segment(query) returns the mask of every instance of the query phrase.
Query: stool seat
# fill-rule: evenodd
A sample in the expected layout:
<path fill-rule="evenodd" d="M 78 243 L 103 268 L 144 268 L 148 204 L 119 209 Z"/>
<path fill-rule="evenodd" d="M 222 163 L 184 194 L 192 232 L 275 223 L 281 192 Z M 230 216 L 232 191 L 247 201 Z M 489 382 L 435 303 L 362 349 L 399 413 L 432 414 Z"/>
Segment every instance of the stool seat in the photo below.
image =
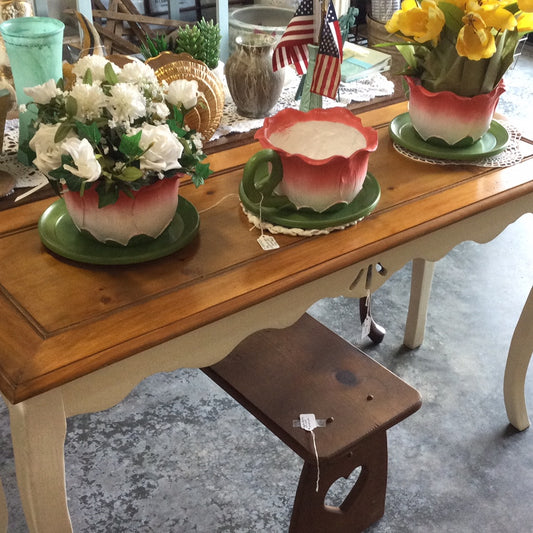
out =
<path fill-rule="evenodd" d="M 305 313 L 298 322 L 286 329 L 264 329 L 242 341 L 223 361 L 202 370 L 248 410 L 305 461 L 294 506 L 291 530 L 308 533 L 312 531 L 356 531 L 369 525 L 383 515 L 387 468 L 386 430 L 419 409 L 421 402 L 419 393 L 391 372 Z M 352 509 L 342 520 L 325 515 L 324 498 L 331 484 L 340 477 L 348 477 L 357 466 L 363 466 L 363 472 L 372 473 L 370 487 L 364 488 L 363 479 L 338 511 Z M 316 459 L 311 433 L 293 425 L 301 414 L 313 413 L 317 419 L 327 419 L 327 426 L 314 429 L 319 457 L 321 488 L 315 495 Z"/>

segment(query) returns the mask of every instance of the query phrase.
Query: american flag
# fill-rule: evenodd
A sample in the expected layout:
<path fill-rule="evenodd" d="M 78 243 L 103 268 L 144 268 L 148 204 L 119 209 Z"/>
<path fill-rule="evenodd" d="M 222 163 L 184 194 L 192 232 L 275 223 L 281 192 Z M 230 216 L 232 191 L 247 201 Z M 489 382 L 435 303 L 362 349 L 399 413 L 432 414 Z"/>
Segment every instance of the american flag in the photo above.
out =
<path fill-rule="evenodd" d="M 304 73 L 309 61 L 309 54 L 307 45 L 313 43 L 314 33 L 313 0 L 302 0 L 297 9 L 294 16 L 287 27 L 283 35 L 274 52 L 272 62 L 274 72 L 293 63 L 300 76 Z"/>
<path fill-rule="evenodd" d="M 330 0 L 328 10 L 323 25 L 319 42 L 319 48 L 312 79 L 311 92 L 335 99 L 340 81 L 342 57 L 342 40 L 340 28 L 332 1 Z"/>

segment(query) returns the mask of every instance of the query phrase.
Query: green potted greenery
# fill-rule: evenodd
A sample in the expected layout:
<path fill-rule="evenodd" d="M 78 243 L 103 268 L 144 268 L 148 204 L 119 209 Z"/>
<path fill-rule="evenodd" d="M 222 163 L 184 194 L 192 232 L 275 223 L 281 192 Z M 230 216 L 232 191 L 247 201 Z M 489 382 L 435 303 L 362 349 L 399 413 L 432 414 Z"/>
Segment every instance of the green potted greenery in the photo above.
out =
<path fill-rule="evenodd" d="M 216 68 L 219 62 L 221 37 L 219 25 L 203 18 L 193 26 L 187 25 L 179 29 L 170 36 L 160 35 L 154 38 L 146 37 L 140 48 L 141 52 L 146 59 L 159 55 L 161 52 L 168 51 L 176 53 L 187 53 L 196 59 L 202 61 L 211 69 Z"/>

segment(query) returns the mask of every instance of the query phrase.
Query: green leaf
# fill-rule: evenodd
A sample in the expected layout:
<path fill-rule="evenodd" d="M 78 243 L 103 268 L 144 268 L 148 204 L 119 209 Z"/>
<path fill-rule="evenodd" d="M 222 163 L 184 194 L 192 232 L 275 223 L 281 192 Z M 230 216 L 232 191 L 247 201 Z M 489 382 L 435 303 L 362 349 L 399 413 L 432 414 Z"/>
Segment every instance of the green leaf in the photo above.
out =
<path fill-rule="evenodd" d="M 77 176 L 74 175 L 69 172 L 67 172 L 64 178 L 67 186 L 69 190 L 74 191 L 80 191 L 84 188 L 83 184 L 85 180 L 82 179 Z"/>
<path fill-rule="evenodd" d="M 445 16 L 445 23 L 447 28 L 456 36 L 463 25 L 462 19 L 464 15 L 464 10 L 455 5 L 451 4 L 447 2 L 439 2 L 438 6 L 443 12 Z"/>
<path fill-rule="evenodd" d="M 142 132 L 140 131 L 132 136 L 122 135 L 119 147 L 119 151 L 131 159 L 137 159 L 145 152 L 140 148 L 139 143 L 141 138 Z"/>
<path fill-rule="evenodd" d="M 58 182 L 62 179 L 64 180 L 68 174 L 69 177 L 72 174 L 61 167 L 58 168 L 53 170 L 47 173 L 49 177 Z"/>
<path fill-rule="evenodd" d="M 512 13 L 514 16 L 519 10 L 518 2 L 515 2 L 505 6 L 505 9 Z"/>
<path fill-rule="evenodd" d="M 125 167 L 121 174 L 116 177 L 122 181 L 131 182 L 135 181 L 139 179 L 143 176 L 143 171 L 136 167 L 132 166 L 127 166 L 129 167 Z"/>
<path fill-rule="evenodd" d="M 98 194 L 99 199 L 98 206 L 100 208 L 116 203 L 119 197 L 119 191 L 118 187 L 114 186 L 109 186 L 112 185 L 107 182 L 101 182 L 98 186 L 96 190 Z"/>
<path fill-rule="evenodd" d="M 83 79 L 83 83 L 85 84 L 92 85 L 93 81 L 92 72 L 90 68 L 85 72 Z"/>
<path fill-rule="evenodd" d="M 158 51 L 156 46 L 155 44 L 150 37 L 147 37 L 147 41 L 150 52 L 153 57 L 154 57 L 158 55 Z"/>
<path fill-rule="evenodd" d="M 77 102 L 75 98 L 70 95 L 67 95 L 65 99 L 65 110 L 67 114 L 68 117 L 73 117 L 76 115 L 78 106 L 77 107 Z"/>
<path fill-rule="evenodd" d="M 109 62 L 105 64 L 104 70 L 105 80 L 111 85 L 116 85 L 118 82 L 118 78 L 113 68 L 112 64 Z"/>
<path fill-rule="evenodd" d="M 197 188 L 205 182 L 205 180 L 214 172 L 210 168 L 208 163 L 197 163 L 195 168 L 195 172 L 191 176 L 192 181 Z"/>
<path fill-rule="evenodd" d="M 171 120 L 167 120 L 167 126 L 168 124 L 170 130 L 177 135 L 180 139 L 184 137 L 185 137 L 188 132 L 182 128 L 180 124 L 174 120 L 170 119 Z"/>
<path fill-rule="evenodd" d="M 94 122 L 88 125 L 85 124 L 79 121 L 75 122 L 78 134 L 81 139 L 85 138 L 94 146 L 100 142 L 101 138 L 101 133 L 97 126 Z"/>
<path fill-rule="evenodd" d="M 106 157 L 99 154 L 96 156 L 104 174 L 105 172 L 110 173 L 113 168 L 115 164 L 115 159 L 111 157 Z"/>
<path fill-rule="evenodd" d="M 62 123 L 61 123 L 57 130 L 55 135 L 54 140 L 55 143 L 59 143 L 63 141 L 74 126 L 73 122 L 70 120 L 68 120 Z"/>
<path fill-rule="evenodd" d="M 182 106 L 179 107 L 175 105 L 172 105 L 172 119 L 181 127 L 183 126 L 184 122 L 184 118 L 185 114 Z"/>

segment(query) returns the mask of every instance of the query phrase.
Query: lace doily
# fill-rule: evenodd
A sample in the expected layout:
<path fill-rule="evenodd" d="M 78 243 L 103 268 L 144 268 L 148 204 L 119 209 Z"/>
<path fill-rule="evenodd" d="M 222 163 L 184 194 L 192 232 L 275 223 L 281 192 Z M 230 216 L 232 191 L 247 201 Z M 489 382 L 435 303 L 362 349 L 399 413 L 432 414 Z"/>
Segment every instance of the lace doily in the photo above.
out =
<path fill-rule="evenodd" d="M 498 168 L 512 166 L 521 162 L 523 156 L 520 150 L 519 143 L 521 138 L 521 134 L 515 126 L 510 123 L 500 121 L 499 123 L 506 129 L 509 135 L 509 140 L 506 149 L 500 153 L 493 156 L 472 160 L 448 160 L 432 158 L 414 153 L 395 143 L 392 144 L 396 150 L 403 155 L 411 159 L 421 162 L 439 165 L 463 165 L 467 164 L 477 166 Z"/>
<path fill-rule="evenodd" d="M 248 220 L 252 225 L 261 230 L 265 230 L 272 234 L 283 234 L 293 236 L 299 236 L 308 237 L 328 234 L 334 231 L 342 230 L 355 225 L 365 217 L 362 217 L 354 221 L 341 225 L 328 228 L 318 229 L 311 229 L 293 228 L 276 225 L 266 221 L 262 220 L 257 216 L 245 208 L 241 202 L 241 207 Z"/>
<path fill-rule="evenodd" d="M 338 101 L 323 97 L 323 107 L 327 108 L 347 105 L 353 102 L 365 102 L 379 96 L 387 96 L 394 93 L 394 83 L 378 73 L 353 82 L 340 84 Z M 255 119 L 250 119 L 243 117 L 237 113 L 236 107 L 231 98 L 224 79 L 226 99 L 221 123 L 211 139 L 213 140 L 235 132 L 241 133 L 260 128 L 263 124 L 263 118 Z M 294 99 L 298 87 L 301 79 L 292 68 L 286 68 L 286 82 L 278 101 L 269 114 L 273 115 L 285 108 L 299 108 L 300 102 Z"/>
<path fill-rule="evenodd" d="M 0 167 L 16 178 L 15 188 L 35 187 L 47 182 L 46 176 L 35 168 L 24 165 L 18 161 L 17 157 L 18 149 L 18 136 L 19 132 L 18 123 L 18 119 L 7 120 L 5 125 L 3 151 L 0 154 Z"/>

